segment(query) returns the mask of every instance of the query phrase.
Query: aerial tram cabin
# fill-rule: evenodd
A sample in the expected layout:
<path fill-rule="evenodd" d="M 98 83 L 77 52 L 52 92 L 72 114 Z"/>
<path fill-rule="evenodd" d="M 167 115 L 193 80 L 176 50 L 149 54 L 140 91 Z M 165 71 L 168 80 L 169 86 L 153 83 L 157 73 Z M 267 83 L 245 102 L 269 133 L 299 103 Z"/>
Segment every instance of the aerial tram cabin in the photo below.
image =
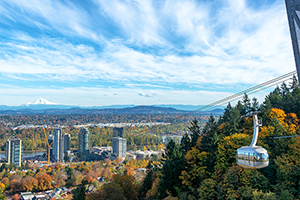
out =
<path fill-rule="evenodd" d="M 259 128 L 262 125 L 261 120 L 258 120 L 257 115 L 257 113 L 253 113 L 254 130 L 252 142 L 249 146 L 244 146 L 238 149 L 236 154 L 236 158 L 237 164 L 244 168 L 255 169 L 263 168 L 268 166 L 269 164 L 269 156 L 267 152 L 264 148 L 260 146 L 256 146 L 258 136 Z"/>

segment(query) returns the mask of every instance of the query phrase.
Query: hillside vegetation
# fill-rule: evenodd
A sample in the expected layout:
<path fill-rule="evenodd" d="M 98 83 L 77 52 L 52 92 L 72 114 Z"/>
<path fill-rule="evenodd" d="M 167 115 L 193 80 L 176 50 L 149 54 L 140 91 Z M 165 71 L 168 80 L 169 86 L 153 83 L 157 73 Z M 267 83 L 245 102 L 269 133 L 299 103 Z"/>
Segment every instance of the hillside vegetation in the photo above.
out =
<path fill-rule="evenodd" d="M 184 136 L 180 143 L 170 142 L 167 146 L 166 154 L 162 160 L 163 166 L 158 166 L 149 164 L 146 177 L 139 185 L 139 194 L 130 199 L 156 200 L 154 199 L 187 199 L 189 200 L 198 199 L 280 199 L 284 200 L 291 199 L 300 199 L 300 138 L 278 139 L 274 140 L 273 136 L 294 135 L 299 134 L 299 122 L 298 118 L 300 110 L 300 91 L 295 77 L 292 84 L 288 86 L 283 84 L 267 95 L 261 106 L 254 97 L 251 101 L 247 95 L 233 107 L 229 104 L 225 110 L 224 115 L 217 120 L 212 115 L 201 131 L 196 119 L 191 122 L 189 128 L 192 133 L 191 137 Z M 253 122 L 252 118 L 243 117 L 252 111 L 261 111 L 259 118 L 263 120 L 263 125 L 260 129 L 258 141 L 258 146 L 262 146 L 268 151 L 270 158 L 270 165 L 264 169 L 254 170 L 242 168 L 236 164 L 235 156 L 238 147 L 250 145 L 253 132 Z M 105 187 L 93 194 L 93 198 L 101 199 L 102 197 L 114 199 Z M 119 198 L 126 199 L 126 194 L 120 190 Z M 115 184 L 123 188 L 118 182 L 111 181 L 111 184 Z"/>

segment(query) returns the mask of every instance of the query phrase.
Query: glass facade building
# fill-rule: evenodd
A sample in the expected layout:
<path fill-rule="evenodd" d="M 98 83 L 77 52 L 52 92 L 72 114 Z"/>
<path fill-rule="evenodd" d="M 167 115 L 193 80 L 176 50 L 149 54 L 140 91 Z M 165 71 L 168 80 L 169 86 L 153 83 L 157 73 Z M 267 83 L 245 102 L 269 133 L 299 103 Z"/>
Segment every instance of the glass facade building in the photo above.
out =
<path fill-rule="evenodd" d="M 113 128 L 113 137 L 117 137 L 124 138 L 124 128 L 122 127 L 118 128 L 117 127 Z"/>
<path fill-rule="evenodd" d="M 63 143 L 62 130 L 60 129 L 55 129 L 54 133 L 53 148 L 53 157 L 56 162 L 62 162 L 63 160 Z"/>
<path fill-rule="evenodd" d="M 90 134 L 88 128 L 81 128 L 80 133 L 79 131 L 78 141 L 79 139 L 78 148 L 78 155 L 83 161 L 90 153 Z"/>
<path fill-rule="evenodd" d="M 15 164 L 20 167 L 23 159 L 23 153 L 22 140 L 21 140 L 17 138 L 11 138 L 7 140 L 6 145 L 6 160 L 8 164 Z"/>
<path fill-rule="evenodd" d="M 127 140 L 124 138 L 124 129 L 123 127 L 121 128 L 114 128 L 113 131 L 113 137 L 112 141 L 113 145 L 113 153 L 115 156 L 119 156 L 123 158 L 126 157 L 127 144 Z"/>
<path fill-rule="evenodd" d="M 64 145 L 63 146 L 64 150 L 63 151 L 65 155 L 67 155 L 67 151 L 71 150 L 70 149 L 70 138 L 71 138 L 70 134 L 66 133 L 65 135 L 64 133 L 63 139 L 63 143 Z"/>

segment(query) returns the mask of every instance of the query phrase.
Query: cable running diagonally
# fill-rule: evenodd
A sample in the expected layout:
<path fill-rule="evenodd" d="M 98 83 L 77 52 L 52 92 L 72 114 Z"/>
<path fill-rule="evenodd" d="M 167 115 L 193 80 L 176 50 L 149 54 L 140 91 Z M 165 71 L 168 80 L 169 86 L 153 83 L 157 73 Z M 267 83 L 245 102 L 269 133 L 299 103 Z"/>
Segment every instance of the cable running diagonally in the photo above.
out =
<path fill-rule="evenodd" d="M 274 85 L 278 84 L 278 82 L 282 82 L 287 80 L 292 76 L 294 76 L 297 72 L 295 71 L 297 70 L 293 71 L 278 77 L 270 80 L 261 84 L 254 86 L 250 88 L 229 96 L 225 98 L 221 99 L 210 104 L 202 107 L 194 111 L 195 112 L 204 111 L 212 108 L 218 106 L 222 105 L 231 101 L 237 100 L 237 99 L 241 98 L 245 93 L 252 94 L 254 93 L 270 87 Z M 240 95 L 241 97 L 239 97 Z"/>
<path fill-rule="evenodd" d="M 210 109 L 210 110 L 218 107 L 222 105 L 224 105 L 230 102 L 238 100 L 244 97 L 242 96 L 244 95 L 239 95 L 241 96 L 237 96 L 231 99 L 229 99 L 225 101 L 221 102 L 217 105 L 213 105 L 209 107 L 204 110 L 200 110 L 201 108 L 200 109 L 195 111 L 195 112 L 199 112 L 204 111 Z M 252 91 L 250 91 L 246 94 L 250 95 L 258 92 L 271 87 L 275 85 L 279 85 L 277 84 L 290 80 L 290 77 L 284 79 L 282 79 L 272 84 L 264 86 L 265 87 L 257 88 L 259 89 Z"/>

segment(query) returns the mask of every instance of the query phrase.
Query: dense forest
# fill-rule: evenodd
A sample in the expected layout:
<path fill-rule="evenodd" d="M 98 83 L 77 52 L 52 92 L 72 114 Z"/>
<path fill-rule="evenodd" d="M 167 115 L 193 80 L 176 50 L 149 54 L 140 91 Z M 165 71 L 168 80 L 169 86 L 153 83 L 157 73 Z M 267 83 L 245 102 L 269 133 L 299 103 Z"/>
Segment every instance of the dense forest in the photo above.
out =
<path fill-rule="evenodd" d="M 300 199 L 300 138 L 274 139 L 275 136 L 294 135 L 299 135 L 299 121 L 298 117 L 300 113 L 300 90 L 296 78 L 290 85 L 283 84 L 267 95 L 263 103 L 259 104 L 256 99 L 250 100 L 246 94 L 235 106 L 228 105 L 223 116 L 218 119 L 211 116 L 203 129 L 199 127 L 197 118 L 191 122 L 189 128 L 192 133 L 190 137 L 185 135 L 179 144 L 171 140 L 166 148 L 166 154 L 162 160 L 163 164 L 161 167 L 149 164 L 147 174 L 143 182 L 138 185 L 136 196 L 131 196 L 130 199 L 152 200 L 161 199 L 183 200 L 206 199 L 280 199 L 284 200 L 293 199 Z M 268 150 L 270 160 L 269 167 L 255 170 L 242 168 L 236 164 L 236 151 L 239 147 L 250 145 L 253 133 L 253 121 L 251 117 L 244 117 L 252 111 L 260 111 L 259 118 L 263 120 L 263 125 L 260 129 L 258 144 Z M 92 199 L 113 199 L 116 194 L 121 199 L 128 199 L 126 192 L 121 190 L 117 193 L 111 194 L 106 186 L 95 193 Z M 114 184 L 122 188 L 118 181 L 113 181 L 109 184 Z"/>

